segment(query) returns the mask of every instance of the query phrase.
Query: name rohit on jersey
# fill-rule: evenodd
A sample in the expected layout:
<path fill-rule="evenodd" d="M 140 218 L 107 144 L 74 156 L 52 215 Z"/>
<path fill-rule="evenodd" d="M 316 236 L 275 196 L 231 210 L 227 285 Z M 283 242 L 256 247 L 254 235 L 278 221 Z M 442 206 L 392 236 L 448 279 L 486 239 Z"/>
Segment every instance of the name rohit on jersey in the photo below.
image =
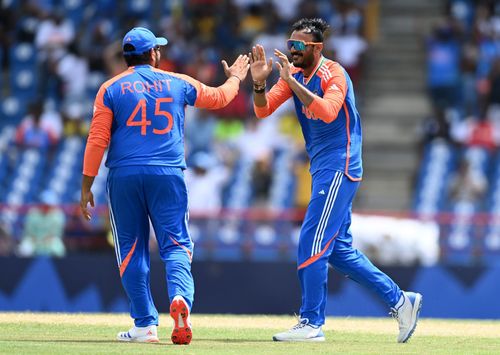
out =
<path fill-rule="evenodd" d="M 125 81 L 121 83 L 121 94 L 133 93 L 141 93 L 148 92 L 148 93 L 152 90 L 158 92 L 163 91 L 163 87 L 166 87 L 167 91 L 170 91 L 170 85 L 171 79 L 160 79 L 152 81 L 152 83 L 144 81 L 135 81 L 131 82 L 129 81 Z"/>

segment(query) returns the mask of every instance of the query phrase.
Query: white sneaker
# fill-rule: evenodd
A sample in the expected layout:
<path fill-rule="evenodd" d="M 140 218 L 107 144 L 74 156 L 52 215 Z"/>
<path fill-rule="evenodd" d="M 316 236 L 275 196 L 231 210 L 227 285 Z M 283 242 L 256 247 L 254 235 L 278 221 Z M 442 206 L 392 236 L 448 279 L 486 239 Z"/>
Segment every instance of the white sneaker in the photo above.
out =
<path fill-rule="evenodd" d="M 125 332 L 119 332 L 117 335 L 117 340 L 121 341 L 130 342 L 137 342 L 158 343 L 159 339 L 157 335 L 157 325 L 151 325 L 146 327 L 139 327 L 133 326 L 129 331 Z"/>
<path fill-rule="evenodd" d="M 321 326 L 315 326 L 308 324 L 308 319 L 299 319 L 299 323 L 287 331 L 276 334 L 272 337 L 274 341 L 286 341 L 309 342 L 318 342 L 325 341 L 324 333 L 322 331 Z"/>
<path fill-rule="evenodd" d="M 399 326 L 399 334 L 397 339 L 398 343 L 406 343 L 412 335 L 417 325 L 419 315 L 422 305 L 422 295 L 418 293 L 408 292 L 404 292 L 397 304 L 396 307 L 391 309 L 391 315 L 398 320 Z"/>
<path fill-rule="evenodd" d="M 192 338 L 192 329 L 190 318 L 190 313 L 189 308 L 184 298 L 178 295 L 174 297 L 170 306 L 170 315 L 174 321 L 174 327 L 171 335 L 171 339 L 174 344 L 178 344 L 187 345 L 191 342 Z"/>

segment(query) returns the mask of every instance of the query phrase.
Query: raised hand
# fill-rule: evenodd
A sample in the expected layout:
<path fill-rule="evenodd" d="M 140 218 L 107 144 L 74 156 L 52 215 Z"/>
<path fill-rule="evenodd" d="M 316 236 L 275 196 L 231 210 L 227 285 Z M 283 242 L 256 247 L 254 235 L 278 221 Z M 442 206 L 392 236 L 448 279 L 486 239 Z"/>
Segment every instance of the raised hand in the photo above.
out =
<path fill-rule="evenodd" d="M 249 68 L 249 59 L 247 55 L 239 55 L 233 64 L 232 64 L 230 68 L 225 60 L 221 60 L 225 74 L 228 78 L 232 76 L 236 77 L 242 81 L 246 78 Z"/>
<path fill-rule="evenodd" d="M 279 57 L 280 62 L 276 62 L 276 65 L 280 73 L 280 77 L 287 82 L 292 78 L 291 71 L 291 66 L 287 56 L 283 53 L 276 49 L 274 51 L 275 56 Z"/>
<path fill-rule="evenodd" d="M 251 49 L 253 50 L 249 53 L 250 63 L 250 70 L 253 81 L 260 83 L 264 82 L 272 71 L 272 64 L 273 62 L 271 57 L 266 63 L 266 57 L 264 47 L 258 44 Z"/>

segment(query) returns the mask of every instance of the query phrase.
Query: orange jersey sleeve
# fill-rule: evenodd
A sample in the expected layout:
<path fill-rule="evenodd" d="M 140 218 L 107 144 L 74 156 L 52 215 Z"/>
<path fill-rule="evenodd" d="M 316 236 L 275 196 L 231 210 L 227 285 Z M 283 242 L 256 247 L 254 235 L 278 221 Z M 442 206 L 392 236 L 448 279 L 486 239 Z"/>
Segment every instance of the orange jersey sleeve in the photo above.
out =
<path fill-rule="evenodd" d="M 278 81 L 270 90 L 266 95 L 267 102 L 266 106 L 259 107 L 254 104 L 254 111 L 258 119 L 259 118 L 264 118 L 268 116 L 274 112 L 277 108 L 292 96 L 292 92 L 288 85 L 281 77 Z"/>
<path fill-rule="evenodd" d="M 345 98 L 347 94 L 347 81 L 343 69 L 337 64 L 330 64 L 325 71 L 320 72 L 321 78 L 321 83 L 324 94 L 322 98 L 316 95 L 313 101 L 307 108 L 314 116 L 319 118 L 326 123 L 331 123 L 337 118 L 338 114 L 344 103 Z"/>
<path fill-rule="evenodd" d="M 132 66 L 125 71 L 102 84 L 96 96 L 94 104 L 94 111 L 84 155 L 83 170 L 83 174 L 89 176 L 96 176 L 98 172 L 105 151 L 109 144 L 111 135 L 111 128 L 113 120 L 113 114 L 110 108 L 104 104 L 104 96 L 108 87 L 121 78 L 131 74 L 134 70 Z"/>
<path fill-rule="evenodd" d="M 237 77 L 231 77 L 227 79 L 225 83 L 217 87 L 210 87 L 187 75 L 183 74 L 168 72 L 169 75 L 175 76 L 185 81 L 194 86 L 197 92 L 197 98 L 194 106 L 200 108 L 209 109 L 213 109 L 213 110 L 222 108 L 228 105 L 236 96 L 238 94 L 240 81 Z"/>
<path fill-rule="evenodd" d="M 98 172 L 104 153 L 109 143 L 110 139 L 113 116 L 111 109 L 104 105 L 104 95 L 106 91 L 106 86 L 102 85 L 97 94 L 94 105 L 94 111 L 84 155 L 83 170 L 83 174 L 89 176 L 96 176 Z"/>

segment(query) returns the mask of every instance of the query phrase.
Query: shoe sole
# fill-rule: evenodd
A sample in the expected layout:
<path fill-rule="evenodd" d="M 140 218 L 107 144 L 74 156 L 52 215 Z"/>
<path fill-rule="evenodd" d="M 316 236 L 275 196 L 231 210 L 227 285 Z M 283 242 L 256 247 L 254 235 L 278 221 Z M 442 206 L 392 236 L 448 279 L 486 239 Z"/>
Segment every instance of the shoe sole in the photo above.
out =
<path fill-rule="evenodd" d="M 415 305 L 419 304 L 418 305 L 418 307 L 416 306 L 413 308 L 412 316 L 412 320 L 413 326 L 407 336 L 401 343 L 405 343 L 410 339 L 414 332 L 416 328 L 418 321 L 420 310 L 421 312 L 423 298 L 421 294 L 417 293 L 415 299 Z"/>
<path fill-rule="evenodd" d="M 187 345 L 191 343 L 192 337 L 192 330 L 188 323 L 189 309 L 187 305 L 184 300 L 174 300 L 170 306 L 170 315 L 174 321 L 174 328 L 171 335 L 171 339 L 174 344 Z"/>
<path fill-rule="evenodd" d="M 158 343 L 160 342 L 158 338 L 156 337 L 150 337 L 144 338 L 140 337 L 134 338 L 125 338 L 117 337 L 116 339 L 119 341 L 124 342 L 128 342 L 147 343 Z"/>
<path fill-rule="evenodd" d="M 278 338 L 273 336 L 273 341 L 282 342 L 321 342 L 325 341 L 325 337 L 316 337 L 304 339 L 278 339 Z"/>

